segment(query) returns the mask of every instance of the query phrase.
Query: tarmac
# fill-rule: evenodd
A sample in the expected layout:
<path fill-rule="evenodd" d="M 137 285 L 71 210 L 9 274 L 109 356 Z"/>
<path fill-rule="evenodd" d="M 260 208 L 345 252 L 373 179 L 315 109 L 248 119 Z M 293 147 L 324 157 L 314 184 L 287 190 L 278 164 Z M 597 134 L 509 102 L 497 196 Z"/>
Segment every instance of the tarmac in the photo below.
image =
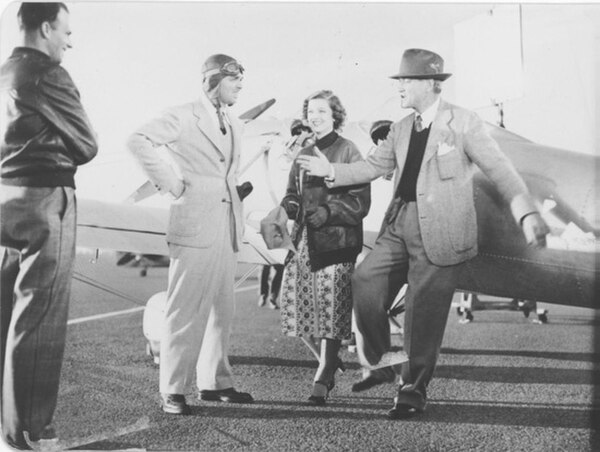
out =
<path fill-rule="evenodd" d="M 190 416 L 165 415 L 159 408 L 158 367 L 146 353 L 146 342 L 142 332 L 143 305 L 152 294 L 166 289 L 167 268 L 150 268 L 146 277 L 140 277 L 140 269 L 117 267 L 114 254 L 103 252 L 93 264 L 94 254 L 79 252 L 77 261 L 60 393 L 54 423 L 60 437 L 60 449 L 95 450 L 237 451 L 600 451 L 600 319 L 592 310 L 554 305 L 544 305 L 549 311 L 547 325 L 535 324 L 517 311 L 477 311 L 473 323 L 461 324 L 455 311 L 450 313 L 438 366 L 428 390 L 429 402 L 425 413 L 405 421 L 388 421 L 385 416 L 395 394 L 395 386 L 389 383 L 361 393 L 351 393 L 351 385 L 362 376 L 356 355 L 344 349 L 341 356 L 349 369 L 336 377 L 336 385 L 325 407 L 313 407 L 306 404 L 317 362 L 301 340 L 281 335 L 279 311 L 257 306 L 258 290 L 255 275 L 237 288 L 236 315 L 230 353 L 237 389 L 253 393 L 255 404 L 239 405 L 199 401 L 197 390 L 186 396 L 193 410 Z M 247 265 L 240 265 L 239 275 L 250 269 Z"/>

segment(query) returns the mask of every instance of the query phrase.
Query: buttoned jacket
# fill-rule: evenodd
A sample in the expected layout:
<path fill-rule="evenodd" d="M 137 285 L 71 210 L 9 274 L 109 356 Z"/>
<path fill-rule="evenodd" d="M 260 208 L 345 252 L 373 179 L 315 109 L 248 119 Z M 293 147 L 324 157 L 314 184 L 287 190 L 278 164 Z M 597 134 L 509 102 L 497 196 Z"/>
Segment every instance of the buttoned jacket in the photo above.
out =
<path fill-rule="evenodd" d="M 149 178 L 161 192 L 169 192 L 177 195 L 183 180 L 184 192 L 171 203 L 167 235 L 167 241 L 178 245 L 201 248 L 210 246 L 215 240 L 219 229 L 234 227 L 233 241 L 234 249 L 239 250 L 243 234 L 243 206 L 236 189 L 241 147 L 241 125 L 238 119 L 230 117 L 231 131 L 224 137 L 215 124 L 202 102 L 198 101 L 171 108 L 162 115 L 139 128 L 129 139 L 128 147 L 139 161 Z M 225 223 L 219 219 L 228 217 L 219 214 L 219 209 L 231 209 L 234 221 Z M 231 156 L 223 148 L 223 139 L 232 139 Z M 166 150 L 168 158 L 161 158 L 159 148 Z"/>
<path fill-rule="evenodd" d="M 477 114 L 463 108 L 441 101 L 430 131 L 416 186 L 416 199 L 420 228 L 425 252 L 432 263 L 442 266 L 457 264 L 477 255 L 477 226 L 472 183 L 475 165 L 494 183 L 498 191 L 510 204 L 513 215 L 519 224 L 524 216 L 536 210 L 523 181 L 508 158 L 503 154 Z M 397 188 L 405 165 L 415 114 L 411 114 L 392 125 L 387 139 L 364 161 L 346 165 L 334 164 L 335 178 L 333 186 L 363 183 L 384 175 L 395 169 L 395 189 Z"/>

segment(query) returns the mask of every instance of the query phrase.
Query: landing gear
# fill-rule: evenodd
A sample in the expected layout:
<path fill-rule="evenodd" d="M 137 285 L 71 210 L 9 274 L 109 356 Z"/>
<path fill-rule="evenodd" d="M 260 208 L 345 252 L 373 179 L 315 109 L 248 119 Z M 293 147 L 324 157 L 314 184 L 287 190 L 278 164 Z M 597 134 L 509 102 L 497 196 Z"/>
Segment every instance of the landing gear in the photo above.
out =
<path fill-rule="evenodd" d="M 544 324 L 548 323 L 548 310 L 537 307 L 536 301 L 517 299 L 516 298 L 509 301 L 480 301 L 476 294 L 470 293 L 462 293 L 456 306 L 457 314 L 460 316 L 459 323 L 465 324 L 474 321 L 474 316 L 472 312 L 482 310 L 499 310 L 522 311 L 525 318 L 529 318 L 530 314 L 534 312 L 537 314 L 537 319 L 532 320 L 532 323 L 540 324 Z"/>

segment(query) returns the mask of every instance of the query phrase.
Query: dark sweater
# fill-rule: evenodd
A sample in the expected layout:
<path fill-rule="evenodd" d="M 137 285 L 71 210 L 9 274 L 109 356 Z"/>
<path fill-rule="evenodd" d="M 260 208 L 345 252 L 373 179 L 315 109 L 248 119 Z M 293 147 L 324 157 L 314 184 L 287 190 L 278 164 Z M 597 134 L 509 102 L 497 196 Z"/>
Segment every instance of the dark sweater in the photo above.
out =
<path fill-rule="evenodd" d="M 400 181 L 396 191 L 395 198 L 399 197 L 406 202 L 416 201 L 416 185 L 422 162 L 431 126 L 418 132 L 413 128 L 410 139 L 406 161 L 404 167 Z"/>

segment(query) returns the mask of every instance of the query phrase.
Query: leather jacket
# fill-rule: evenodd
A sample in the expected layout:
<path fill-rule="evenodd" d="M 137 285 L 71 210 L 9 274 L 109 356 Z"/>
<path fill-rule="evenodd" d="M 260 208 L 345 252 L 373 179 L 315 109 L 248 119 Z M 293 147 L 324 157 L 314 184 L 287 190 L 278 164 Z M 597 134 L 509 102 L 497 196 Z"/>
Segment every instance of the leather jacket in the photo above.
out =
<path fill-rule="evenodd" d="M 370 206 L 370 184 L 364 184 L 332 188 L 327 187 L 324 178 L 308 176 L 294 163 L 290 172 L 286 194 L 281 203 L 290 219 L 294 219 L 295 223 L 292 233 L 292 239 L 296 246 L 301 239 L 303 228 L 307 227 L 308 250 L 311 269 L 314 272 L 322 268 L 339 263 L 354 262 L 362 250 L 363 240 L 363 231 L 362 220 L 368 213 Z M 325 154 L 331 163 L 349 163 L 363 159 L 354 143 L 333 132 L 315 143 L 301 150 L 298 155 L 313 155 L 315 146 Z M 312 212 L 322 205 L 328 212 L 328 218 L 322 226 L 314 228 L 306 223 L 307 212 Z"/>
<path fill-rule="evenodd" d="M 67 71 L 43 52 L 27 47 L 16 47 L 9 59 L 0 68 L 0 96 L 3 115 L 0 146 L 0 175 L 2 184 L 39 187 L 74 186 L 74 176 L 77 166 L 89 162 L 97 153 L 98 147 L 95 134 L 80 101 L 80 95 Z"/>

